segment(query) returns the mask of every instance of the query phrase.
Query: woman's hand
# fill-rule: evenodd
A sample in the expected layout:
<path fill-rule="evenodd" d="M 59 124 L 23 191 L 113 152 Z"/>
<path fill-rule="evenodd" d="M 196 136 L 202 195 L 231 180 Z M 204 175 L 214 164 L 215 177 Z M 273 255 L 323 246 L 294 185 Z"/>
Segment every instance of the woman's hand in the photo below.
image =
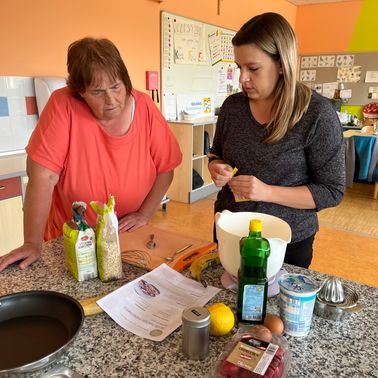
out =
<path fill-rule="evenodd" d="M 232 174 L 233 169 L 231 166 L 225 163 L 221 160 L 214 160 L 209 164 L 208 168 L 211 175 L 211 177 L 213 181 L 217 187 L 222 187 L 228 183 L 231 179 L 233 176 L 233 172 Z"/>
<path fill-rule="evenodd" d="M 155 212 L 159 206 L 164 195 L 173 179 L 173 171 L 174 170 L 158 174 L 154 183 L 150 191 L 140 207 L 137 212 L 130 213 L 123 217 L 119 219 L 119 226 L 118 228 L 119 232 L 130 232 L 134 231 L 143 226 L 147 224 L 150 218 L 152 218 Z"/>
<path fill-rule="evenodd" d="M 25 243 L 25 244 L 3 256 L 0 256 L 0 272 L 2 271 L 10 265 L 18 261 L 21 261 L 19 265 L 20 269 L 24 269 L 41 257 L 41 245 L 30 243 Z"/>
<path fill-rule="evenodd" d="M 232 178 L 228 184 L 232 192 L 236 195 L 241 198 L 245 198 L 254 201 L 260 201 L 269 202 L 269 197 L 271 189 L 270 185 L 266 184 L 254 176 L 243 175 L 239 175 Z"/>
<path fill-rule="evenodd" d="M 118 228 L 119 232 L 130 232 L 134 231 L 148 223 L 149 219 L 148 217 L 139 212 L 133 212 L 135 213 L 130 213 L 123 217 L 124 218 L 119 219 L 119 224 Z"/>

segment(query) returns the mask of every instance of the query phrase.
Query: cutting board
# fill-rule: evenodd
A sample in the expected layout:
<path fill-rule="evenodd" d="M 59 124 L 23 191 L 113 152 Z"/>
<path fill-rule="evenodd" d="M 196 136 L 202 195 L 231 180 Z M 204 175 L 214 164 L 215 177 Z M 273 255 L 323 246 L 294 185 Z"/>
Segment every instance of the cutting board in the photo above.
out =
<path fill-rule="evenodd" d="M 196 258 L 213 250 L 217 247 L 217 243 L 181 235 L 155 227 L 150 225 L 146 225 L 133 232 L 125 232 L 119 234 L 120 246 L 122 261 L 148 270 L 152 270 L 163 263 L 178 271 L 182 270 L 189 266 Z M 147 248 L 147 243 L 153 233 L 156 246 L 154 249 Z M 192 245 L 180 253 L 174 253 L 189 245 Z M 174 259 L 170 262 L 164 258 L 170 257 Z"/>

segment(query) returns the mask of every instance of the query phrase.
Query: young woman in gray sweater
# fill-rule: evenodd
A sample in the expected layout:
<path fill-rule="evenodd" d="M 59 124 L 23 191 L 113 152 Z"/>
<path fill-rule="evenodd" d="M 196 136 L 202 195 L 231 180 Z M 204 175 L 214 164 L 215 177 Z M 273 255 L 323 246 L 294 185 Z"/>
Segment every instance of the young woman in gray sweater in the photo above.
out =
<path fill-rule="evenodd" d="M 218 195 L 215 205 L 216 212 L 226 209 L 235 212 L 243 211 L 260 212 L 276 216 L 288 222 L 292 230 L 292 241 L 287 248 L 285 262 L 307 268 L 311 262 L 314 237 L 318 229 L 317 211 L 337 205 L 342 199 L 345 186 L 345 151 L 341 124 L 328 99 L 312 91 L 305 85 L 297 81 L 297 56 L 295 35 L 290 25 L 280 14 L 266 13 L 255 17 L 242 26 L 233 39 L 235 62 L 240 70 L 240 83 L 243 91 L 227 98 L 221 108 L 213 143 L 209 155 L 209 169 L 213 180 L 217 186 L 222 188 Z M 243 197 L 249 201 L 237 202 L 235 196 Z M 239 168 L 237 174 L 233 176 L 233 167 Z"/>

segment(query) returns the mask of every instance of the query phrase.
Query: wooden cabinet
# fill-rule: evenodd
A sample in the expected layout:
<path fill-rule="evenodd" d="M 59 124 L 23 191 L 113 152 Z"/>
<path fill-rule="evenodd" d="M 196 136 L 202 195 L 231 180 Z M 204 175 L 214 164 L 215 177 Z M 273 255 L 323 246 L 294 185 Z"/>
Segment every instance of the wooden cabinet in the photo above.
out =
<path fill-rule="evenodd" d="M 181 121 L 169 122 L 170 127 L 177 139 L 183 154 L 183 160 L 181 165 L 175 169 L 174 178 L 172 183 L 167 193 L 169 198 L 175 201 L 187 203 L 191 203 L 203 198 L 219 190 L 212 181 L 208 169 L 208 159 L 204 150 L 204 137 L 205 131 L 208 133 L 211 145 L 214 137 L 216 125 L 216 118 L 206 119 L 191 121 Z M 193 190 L 193 169 L 200 175 L 204 183 L 201 187 Z"/>
<path fill-rule="evenodd" d="M 15 177 L 11 178 L 0 180 L 0 256 L 23 244 L 23 203 L 22 196 L 23 190 L 21 177 Z"/>

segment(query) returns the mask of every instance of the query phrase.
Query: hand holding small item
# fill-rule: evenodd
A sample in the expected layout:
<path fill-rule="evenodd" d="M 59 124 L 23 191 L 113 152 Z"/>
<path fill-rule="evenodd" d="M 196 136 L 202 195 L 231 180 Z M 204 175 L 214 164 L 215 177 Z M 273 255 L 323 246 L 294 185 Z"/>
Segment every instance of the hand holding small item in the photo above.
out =
<path fill-rule="evenodd" d="M 266 184 L 254 176 L 244 175 L 240 175 L 232 178 L 228 184 L 231 190 L 234 194 L 236 202 L 252 200 L 253 201 L 263 201 L 268 202 L 268 195 L 270 186 Z"/>
<path fill-rule="evenodd" d="M 232 167 L 228 164 L 221 160 L 213 160 L 209 165 L 209 170 L 213 181 L 217 187 L 222 187 L 226 185 L 231 179 L 233 176 L 233 171 Z"/>

